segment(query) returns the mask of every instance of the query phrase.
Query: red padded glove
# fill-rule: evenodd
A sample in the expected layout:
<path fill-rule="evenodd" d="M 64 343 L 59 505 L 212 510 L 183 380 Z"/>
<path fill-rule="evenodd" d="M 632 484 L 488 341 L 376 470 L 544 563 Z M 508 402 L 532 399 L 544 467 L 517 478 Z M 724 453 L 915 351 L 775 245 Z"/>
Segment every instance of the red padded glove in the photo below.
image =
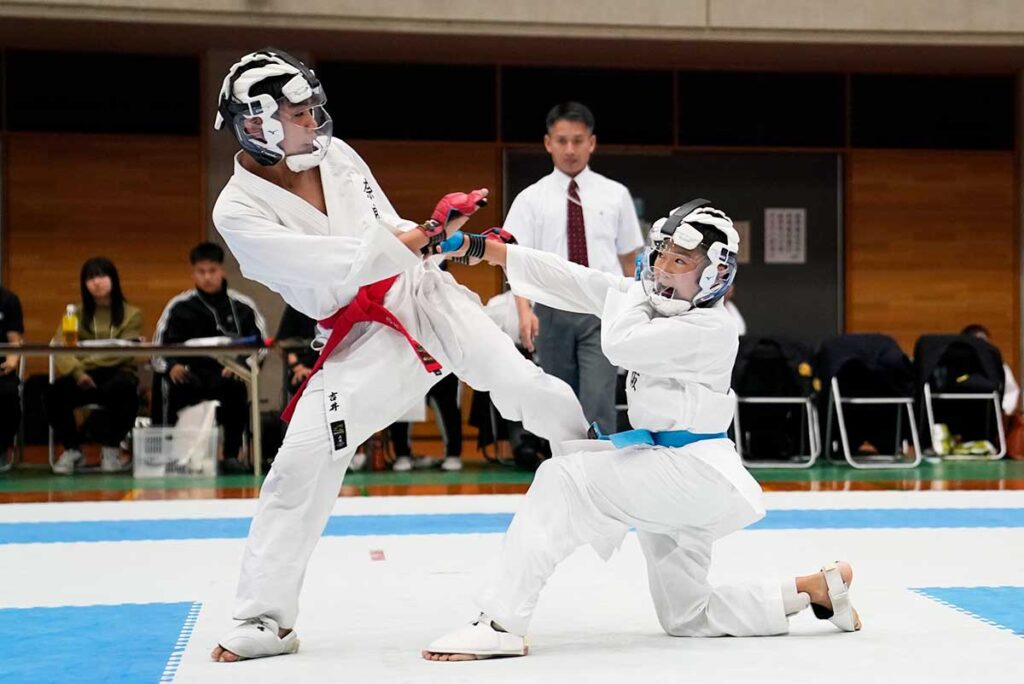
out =
<path fill-rule="evenodd" d="M 460 215 L 469 216 L 481 207 L 486 206 L 487 200 L 482 191 L 474 191 L 470 193 L 451 193 L 444 196 L 437 204 L 431 216 L 432 220 L 436 221 L 442 226 L 446 226 L 448 222 Z"/>

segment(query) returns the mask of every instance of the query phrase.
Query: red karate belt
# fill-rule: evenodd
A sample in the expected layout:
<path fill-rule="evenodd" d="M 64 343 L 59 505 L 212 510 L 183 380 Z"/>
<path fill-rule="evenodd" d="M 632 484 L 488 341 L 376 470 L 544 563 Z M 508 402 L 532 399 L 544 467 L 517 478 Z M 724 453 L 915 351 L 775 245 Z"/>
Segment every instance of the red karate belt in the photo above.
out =
<path fill-rule="evenodd" d="M 362 322 L 375 322 L 388 326 L 404 336 L 428 372 L 438 375 L 442 374 L 442 365 L 413 338 L 402 324 L 383 304 L 384 298 L 398 277 L 397 275 L 360 288 L 352 301 L 333 315 L 320 321 L 320 325 L 331 330 L 329 337 L 314 365 L 310 374 L 299 388 L 281 415 L 283 421 L 290 422 L 293 412 L 309 381 L 322 367 L 333 351 L 337 347 L 356 324 Z"/>

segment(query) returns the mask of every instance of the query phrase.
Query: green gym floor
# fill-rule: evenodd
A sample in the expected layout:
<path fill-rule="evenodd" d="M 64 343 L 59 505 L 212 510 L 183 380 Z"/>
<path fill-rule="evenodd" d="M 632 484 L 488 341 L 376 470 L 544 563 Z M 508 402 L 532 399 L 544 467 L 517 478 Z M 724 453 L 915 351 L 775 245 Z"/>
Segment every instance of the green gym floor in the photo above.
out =
<path fill-rule="evenodd" d="M 858 470 L 843 465 L 819 464 L 809 469 L 753 469 L 753 473 L 767 491 L 920 490 L 1024 490 L 1024 461 L 1005 460 L 997 461 L 948 461 L 936 463 L 925 462 L 915 469 Z M 128 474 L 81 473 L 70 476 L 57 476 L 40 466 L 26 466 L 0 475 L 0 503 L 60 501 L 94 501 L 162 499 L 248 498 L 257 496 L 261 479 L 251 475 L 228 475 L 211 478 L 176 477 L 137 479 Z M 397 473 L 390 471 L 348 473 L 341 489 L 341 496 L 484 494 L 522 493 L 529 486 L 532 473 L 496 464 L 469 462 L 462 471 L 454 473 L 432 470 Z"/>

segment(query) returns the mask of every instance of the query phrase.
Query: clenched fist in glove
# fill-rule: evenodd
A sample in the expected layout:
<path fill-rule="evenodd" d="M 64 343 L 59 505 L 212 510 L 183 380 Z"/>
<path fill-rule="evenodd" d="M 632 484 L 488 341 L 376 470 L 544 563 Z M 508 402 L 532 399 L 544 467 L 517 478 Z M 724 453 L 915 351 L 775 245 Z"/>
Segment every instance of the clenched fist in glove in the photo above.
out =
<path fill-rule="evenodd" d="M 437 246 L 447 238 L 460 229 L 468 220 L 469 216 L 487 203 L 488 189 L 480 189 L 467 193 L 451 193 L 445 196 L 439 201 L 432 214 L 430 219 L 418 227 L 428 237 L 428 244 L 423 248 L 422 253 L 428 255 L 437 253 Z"/>

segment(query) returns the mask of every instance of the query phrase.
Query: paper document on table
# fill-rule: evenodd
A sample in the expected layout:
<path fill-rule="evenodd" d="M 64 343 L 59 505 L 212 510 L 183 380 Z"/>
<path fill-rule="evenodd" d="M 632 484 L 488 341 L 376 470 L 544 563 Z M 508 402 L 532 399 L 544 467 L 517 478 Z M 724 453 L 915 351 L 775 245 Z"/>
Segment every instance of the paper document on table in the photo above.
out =
<path fill-rule="evenodd" d="M 225 336 L 215 336 L 211 337 L 195 338 L 184 341 L 184 346 L 189 346 L 193 347 L 202 346 L 231 346 L 234 342 L 233 338 Z"/>
<path fill-rule="evenodd" d="M 110 346 L 129 347 L 138 346 L 140 343 L 134 340 L 128 340 L 116 338 L 111 339 L 79 340 L 77 347 L 106 347 Z"/>

